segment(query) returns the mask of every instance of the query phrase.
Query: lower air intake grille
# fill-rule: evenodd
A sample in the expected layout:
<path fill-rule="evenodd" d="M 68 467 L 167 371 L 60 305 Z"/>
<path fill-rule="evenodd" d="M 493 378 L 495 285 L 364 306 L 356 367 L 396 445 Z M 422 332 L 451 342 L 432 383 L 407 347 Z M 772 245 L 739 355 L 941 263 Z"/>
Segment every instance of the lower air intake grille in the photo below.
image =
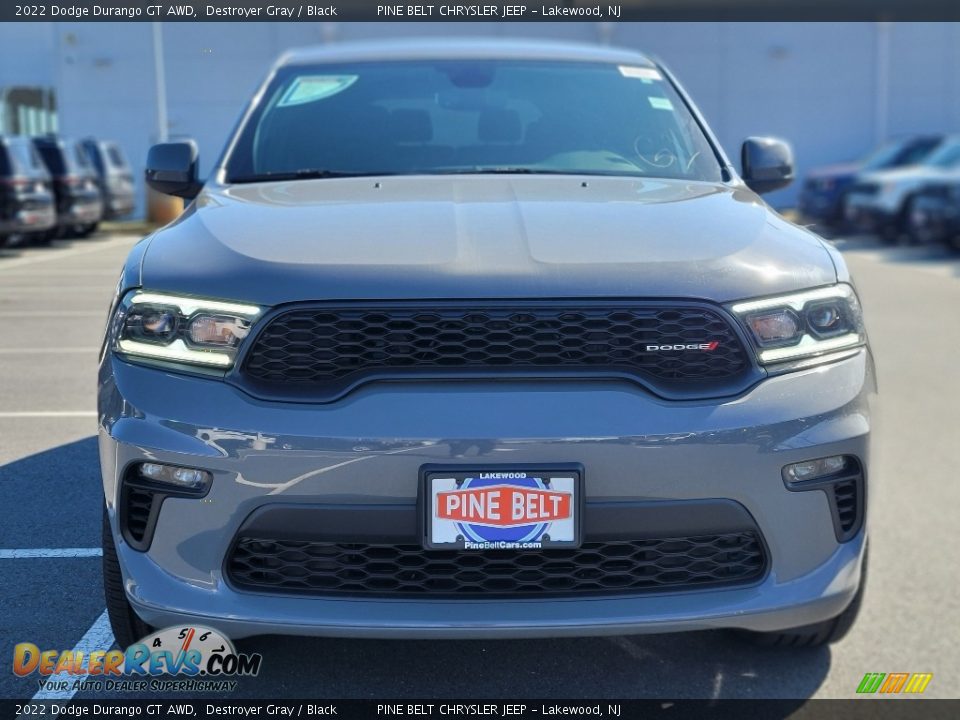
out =
<path fill-rule="evenodd" d="M 248 590 L 305 593 L 316 595 L 364 595 L 438 597 L 474 597 L 539 595 L 548 594 L 563 596 L 629 594 L 750 583 L 762 577 L 766 570 L 766 558 L 762 544 L 753 532 L 612 542 L 589 542 L 577 549 L 550 549 L 533 552 L 501 551 L 466 552 L 447 550 L 426 550 L 417 545 L 375 545 L 276 540 L 239 537 L 226 563 L 228 577 L 235 586 Z"/>
<path fill-rule="evenodd" d="M 138 488 L 128 488 L 125 494 L 124 513 L 125 526 L 130 536 L 138 542 L 142 542 L 147 532 L 152 505 L 154 501 L 154 493 Z"/>
<path fill-rule="evenodd" d="M 859 519 L 859 483 L 853 479 L 849 481 L 837 483 L 833 487 L 834 500 L 836 508 L 838 525 L 844 537 L 857 527 Z"/>

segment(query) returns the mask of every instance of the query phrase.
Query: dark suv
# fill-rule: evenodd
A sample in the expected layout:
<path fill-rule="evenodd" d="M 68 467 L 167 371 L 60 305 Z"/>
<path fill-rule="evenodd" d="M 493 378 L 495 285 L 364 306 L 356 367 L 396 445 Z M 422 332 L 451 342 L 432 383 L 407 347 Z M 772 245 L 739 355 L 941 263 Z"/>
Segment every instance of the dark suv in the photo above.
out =
<path fill-rule="evenodd" d="M 116 142 L 97 140 L 93 138 L 85 138 L 80 144 L 89 156 L 94 167 L 104 206 L 103 219 L 108 220 L 122 217 L 132 214 L 135 205 L 134 180 L 129 163 L 122 149 Z"/>
<path fill-rule="evenodd" d="M 46 136 L 32 140 L 52 176 L 56 199 L 57 225 L 48 234 L 52 237 L 83 237 L 92 233 L 102 218 L 103 204 L 93 165 L 89 157 L 79 144 L 71 140 L 50 136 Z"/>
<path fill-rule="evenodd" d="M 0 136 L 0 247 L 13 238 L 27 239 L 36 234 L 44 233 L 56 225 L 56 218 L 50 176 L 40 157 L 28 138 L 15 136 Z"/>

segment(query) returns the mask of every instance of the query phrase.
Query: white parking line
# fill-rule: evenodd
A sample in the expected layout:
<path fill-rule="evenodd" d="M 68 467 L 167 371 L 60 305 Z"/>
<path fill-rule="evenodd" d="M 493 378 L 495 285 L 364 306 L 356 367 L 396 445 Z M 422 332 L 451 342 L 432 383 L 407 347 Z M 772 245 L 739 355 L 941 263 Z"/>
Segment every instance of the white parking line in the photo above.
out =
<path fill-rule="evenodd" d="M 86 659 L 92 652 L 109 650 L 115 643 L 106 609 L 94 623 L 73 649 L 74 653 L 81 652 Z M 56 700 L 63 701 L 71 699 L 76 692 L 73 686 L 77 676 L 66 671 L 49 677 L 46 685 L 33 696 L 32 701 Z M 66 681 L 68 690 L 47 690 L 46 687 L 56 686 L 59 681 Z"/>
<path fill-rule="evenodd" d="M 75 247 L 67 249 L 50 252 L 50 254 L 35 254 L 4 260 L 0 267 L 0 271 L 71 257 L 88 254 L 133 244 L 141 238 L 137 236 L 124 236 L 100 243 L 94 246 Z"/>
<path fill-rule="evenodd" d="M 51 311 L 33 311 L 25 310 L 23 311 L 4 311 L 0 312 L 0 318 L 51 318 L 74 317 L 91 317 L 106 318 L 107 311 L 73 311 L 69 310 Z"/>
<path fill-rule="evenodd" d="M 97 557 L 102 556 L 102 548 L 24 548 L 22 549 L 0 549 L 0 559 L 51 558 L 74 558 Z"/>
<path fill-rule="evenodd" d="M 62 355 L 63 354 L 82 354 L 96 352 L 100 349 L 94 345 L 89 347 L 73 347 L 23 348 L 0 348 L 0 355 L 40 354 Z"/>
<path fill-rule="evenodd" d="M 94 292 L 103 294 L 111 292 L 113 288 L 108 284 L 103 284 L 95 286 L 82 286 L 78 285 L 70 286 L 58 285 L 45 286 L 34 283 L 19 285 L 7 284 L 5 283 L 3 289 L 15 291 L 21 290 L 28 291 L 30 295 L 47 292 L 51 293 L 55 292 L 60 294 L 73 293 Z M 8 278 L 4 277 L 4 281 Z"/>
<path fill-rule="evenodd" d="M 117 280 L 120 270 L 95 270 L 77 269 L 75 270 L 49 270 L 34 272 L 30 271 L 18 273 L 10 279 L 31 278 L 67 277 L 76 279 L 82 277 L 111 277 Z M 5 265 L 0 265 L 1 269 Z"/>
<path fill-rule="evenodd" d="M 96 411 L 38 411 L 34 412 L 26 411 L 13 411 L 9 412 L 0 412 L 0 419 L 54 418 L 93 418 L 97 417 Z"/>

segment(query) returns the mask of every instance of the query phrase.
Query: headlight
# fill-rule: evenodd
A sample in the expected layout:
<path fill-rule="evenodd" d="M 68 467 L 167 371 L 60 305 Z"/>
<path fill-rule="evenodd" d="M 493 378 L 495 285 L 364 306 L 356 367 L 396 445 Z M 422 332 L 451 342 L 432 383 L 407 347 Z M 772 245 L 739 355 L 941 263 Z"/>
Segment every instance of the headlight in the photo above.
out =
<path fill-rule="evenodd" d="M 859 302 L 852 288 L 844 283 L 836 286 L 787 295 L 733 304 L 730 309 L 742 322 L 755 344 L 759 361 L 763 364 L 767 364 L 825 355 L 829 353 L 862 346 L 866 339 Z"/>
<path fill-rule="evenodd" d="M 227 369 L 233 365 L 240 343 L 249 333 L 252 323 L 261 312 L 261 308 L 256 306 L 190 297 L 152 293 L 138 290 L 127 296 L 119 306 L 111 323 L 114 351 L 123 355 L 195 365 Z"/>

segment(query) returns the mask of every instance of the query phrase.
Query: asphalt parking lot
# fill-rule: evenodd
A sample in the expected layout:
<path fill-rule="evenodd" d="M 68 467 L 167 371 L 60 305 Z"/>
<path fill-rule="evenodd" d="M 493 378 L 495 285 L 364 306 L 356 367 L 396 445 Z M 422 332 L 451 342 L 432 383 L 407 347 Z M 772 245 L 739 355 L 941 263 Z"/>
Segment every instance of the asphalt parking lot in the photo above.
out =
<path fill-rule="evenodd" d="M 881 411 L 875 436 L 871 504 L 871 579 L 860 621 L 848 638 L 834 648 L 784 651 L 753 648 L 721 632 L 591 639 L 443 642 L 257 638 L 240 643 L 241 649 L 265 655 L 260 677 L 242 681 L 236 697 L 555 698 L 611 697 L 774 698 L 851 698 L 865 672 L 933 672 L 927 697 L 960 697 L 960 550 L 960 488 L 952 452 L 959 438 L 960 372 L 956 352 L 960 345 L 960 259 L 939 248 L 888 248 L 867 237 L 836 240 L 851 263 L 861 294 L 880 373 Z M 36 678 L 17 678 L 8 670 L 14 643 L 31 642 L 42 648 L 106 649 L 113 640 L 104 616 L 99 550 L 101 493 L 96 443 L 95 372 L 100 334 L 122 259 L 138 237 L 102 234 L 91 239 L 20 250 L 0 250 L 0 620 L 0 698 L 30 699 L 37 691 Z"/>

